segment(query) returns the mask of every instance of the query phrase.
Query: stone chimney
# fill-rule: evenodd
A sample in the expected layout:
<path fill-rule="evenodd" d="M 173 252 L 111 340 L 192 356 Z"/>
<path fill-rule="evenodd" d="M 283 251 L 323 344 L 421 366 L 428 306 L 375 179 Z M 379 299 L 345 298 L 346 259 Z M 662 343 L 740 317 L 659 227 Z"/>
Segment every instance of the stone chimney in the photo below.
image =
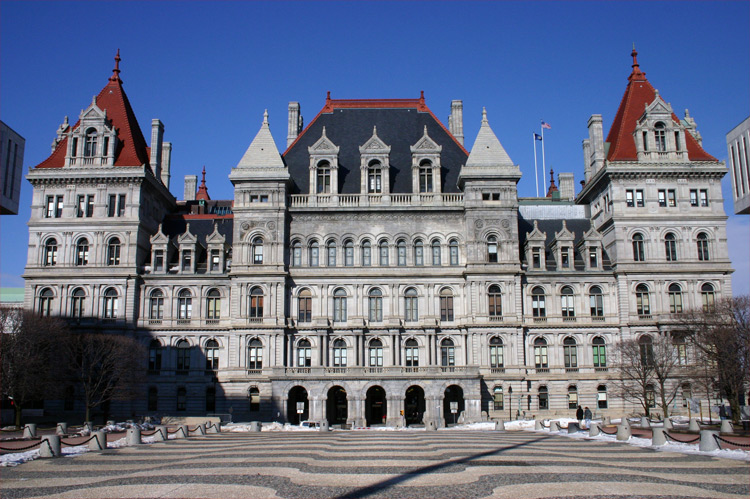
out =
<path fill-rule="evenodd" d="M 574 177 L 574 173 L 560 173 L 558 176 L 558 182 L 559 186 L 560 196 L 562 200 L 568 200 L 572 201 L 575 196 Z"/>
<path fill-rule="evenodd" d="M 186 175 L 184 183 L 184 201 L 191 201 L 195 200 L 196 196 L 197 184 L 197 175 Z"/>
<path fill-rule="evenodd" d="M 297 102 L 289 102 L 288 111 L 288 127 L 287 148 L 297 138 L 303 127 L 303 119 L 300 113 L 301 111 L 300 104 Z"/>
<path fill-rule="evenodd" d="M 150 166 L 154 174 L 157 178 L 161 178 L 162 160 L 162 154 L 161 156 L 164 127 L 162 123 L 159 119 L 153 119 L 152 122 L 151 147 L 150 152 Z"/>
<path fill-rule="evenodd" d="M 584 159 L 584 174 L 585 182 L 588 182 L 591 176 L 591 169 L 590 158 L 591 154 L 590 145 L 590 140 L 585 138 L 582 142 L 582 146 Z"/>
<path fill-rule="evenodd" d="M 161 157 L 161 162 L 162 166 L 161 177 L 162 182 L 166 187 L 168 191 L 170 186 L 171 173 L 170 169 L 171 163 L 171 156 L 172 146 L 171 142 L 163 142 L 162 146 Z"/>
<path fill-rule="evenodd" d="M 451 104 L 451 114 L 449 120 L 449 129 L 451 133 L 458 141 L 462 145 L 464 144 L 463 123 L 463 105 L 462 100 L 453 100 Z"/>
<path fill-rule="evenodd" d="M 604 143 L 602 117 L 600 114 L 595 114 L 590 117 L 588 121 L 590 155 L 588 159 L 591 171 L 589 175 L 593 176 L 603 167 L 604 161 Z"/>

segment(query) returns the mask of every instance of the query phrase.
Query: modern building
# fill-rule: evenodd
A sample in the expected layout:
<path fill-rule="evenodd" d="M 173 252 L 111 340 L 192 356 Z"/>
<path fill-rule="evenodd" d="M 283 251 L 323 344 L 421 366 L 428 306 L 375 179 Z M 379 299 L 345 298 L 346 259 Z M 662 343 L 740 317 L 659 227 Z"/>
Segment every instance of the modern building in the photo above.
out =
<path fill-rule="evenodd" d="M 726 138 L 727 144 L 727 150 L 729 161 L 729 166 L 732 176 L 732 190 L 734 202 L 734 210 L 735 214 L 750 214 L 750 159 L 748 151 L 748 145 L 750 142 L 750 117 L 748 117 L 727 134 Z"/>
<path fill-rule="evenodd" d="M 21 186 L 21 179 L 23 175 L 23 163 L 25 139 L 0 120 L 0 215 L 13 214 L 17 214 L 18 210 Z"/>
<path fill-rule="evenodd" d="M 679 120 L 640 70 L 635 53 L 624 96 L 605 140 L 602 115 L 591 116 L 583 146 L 586 179 L 576 195 L 572 174 L 561 174 L 545 198 L 518 198 L 520 172 L 491 128 L 487 111 L 471 148 L 464 145 L 462 101 L 452 101 L 448 128 L 437 119 L 422 96 L 414 99 L 358 100 L 327 99 L 315 118 L 303 129 L 299 103 L 289 103 L 287 150 L 280 154 L 272 137 L 268 117 L 228 177 L 234 187 L 234 200 L 212 200 L 204 177 L 187 176 L 183 201 L 170 194 L 170 144 L 163 140 L 163 123 L 153 119 L 148 146 L 123 89 L 118 63 L 104 88 L 72 126 L 66 118 L 58 130 L 51 156 L 28 173 L 33 195 L 24 305 L 42 314 L 69 316 L 78 326 L 134 335 L 148 350 L 148 379 L 141 398 L 119 409 L 131 415 L 231 413 L 235 419 L 328 420 L 333 424 L 442 424 L 511 416 L 569 414 L 579 403 L 601 413 L 638 410 L 616 394 L 615 344 L 636 337 L 644 344 L 669 331 L 675 314 L 732 294 L 721 186 L 726 167 L 703 149 L 693 119 Z M 689 348 L 678 344 L 682 363 L 690 364 Z M 690 386 L 685 384 L 678 399 L 690 398 Z"/>

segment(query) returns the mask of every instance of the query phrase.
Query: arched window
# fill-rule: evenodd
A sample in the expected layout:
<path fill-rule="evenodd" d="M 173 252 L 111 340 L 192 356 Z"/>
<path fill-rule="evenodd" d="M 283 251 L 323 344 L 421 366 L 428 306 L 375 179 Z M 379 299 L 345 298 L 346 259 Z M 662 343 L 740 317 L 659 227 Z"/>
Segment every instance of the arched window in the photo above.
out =
<path fill-rule="evenodd" d="M 563 318 L 571 318 L 575 317 L 575 306 L 574 293 L 572 288 L 568 286 L 564 286 L 561 291 L 561 310 Z"/>
<path fill-rule="evenodd" d="M 498 411 L 503 410 L 504 406 L 503 388 L 500 386 L 495 386 L 493 389 L 493 410 Z"/>
<path fill-rule="evenodd" d="M 184 289 L 179 292 L 178 297 L 178 320 L 190 320 L 192 317 L 192 295 L 191 291 L 187 289 Z"/>
<path fill-rule="evenodd" d="M 75 266 L 84 266 L 88 264 L 89 256 L 89 241 L 85 238 L 80 238 L 76 245 Z"/>
<path fill-rule="evenodd" d="M 418 321 L 418 294 L 415 288 L 408 288 L 404 293 L 404 308 L 405 314 L 404 321 Z"/>
<path fill-rule="evenodd" d="M 333 302 L 333 322 L 347 322 L 347 295 L 346 291 L 342 288 L 338 288 L 334 291 Z"/>
<path fill-rule="evenodd" d="M 564 358 L 564 362 L 565 368 L 570 369 L 575 369 L 578 367 L 577 358 L 577 344 L 574 338 L 570 337 L 566 337 L 563 341 Z"/>
<path fill-rule="evenodd" d="M 207 341 L 205 346 L 206 366 L 206 370 L 212 371 L 213 370 L 218 370 L 219 366 L 219 345 L 217 341 L 213 339 Z"/>
<path fill-rule="evenodd" d="M 433 172 L 432 163 L 428 160 L 424 160 L 420 162 L 419 173 L 419 193 L 429 193 L 433 192 Z"/>
<path fill-rule="evenodd" d="M 299 341 L 297 349 L 298 357 L 297 355 L 298 360 L 297 367 L 311 367 L 311 345 L 310 341 L 306 339 L 303 339 Z"/>
<path fill-rule="evenodd" d="M 372 259 L 371 250 L 371 243 L 369 239 L 367 239 L 362 242 L 361 249 L 361 253 L 362 266 L 371 266 Z"/>
<path fill-rule="evenodd" d="M 402 239 L 397 240 L 397 255 L 398 263 L 397 261 L 398 266 L 406 266 L 406 242 Z"/>
<path fill-rule="evenodd" d="M 249 298 L 248 317 L 252 319 L 261 319 L 264 314 L 264 296 L 263 291 L 260 287 L 256 286 L 250 290 Z"/>
<path fill-rule="evenodd" d="M 387 240 L 384 239 L 379 242 L 379 265 L 385 267 L 389 265 L 389 249 Z"/>
<path fill-rule="evenodd" d="M 636 305 L 638 316 L 651 315 L 650 307 L 650 303 L 649 288 L 644 284 L 639 284 L 636 288 Z"/>
<path fill-rule="evenodd" d="M 44 247 L 43 262 L 45 266 L 52 266 L 56 265 L 57 261 L 57 252 L 58 248 L 56 238 L 49 238 L 46 242 Z"/>
<path fill-rule="evenodd" d="M 439 240 L 433 240 L 431 244 L 432 254 L 432 266 L 441 266 L 441 246 Z"/>
<path fill-rule="evenodd" d="M 333 346 L 333 356 L 334 360 L 333 363 L 334 367 L 347 367 L 347 346 L 344 340 L 339 338 L 334 341 Z"/>
<path fill-rule="evenodd" d="M 97 152 L 97 144 L 98 138 L 96 129 L 90 127 L 85 134 L 85 138 L 84 157 L 89 158 L 96 156 Z"/>
<path fill-rule="evenodd" d="M 676 238 L 674 234 L 670 232 L 666 234 L 665 239 L 665 255 L 667 261 L 677 261 Z"/>
<path fill-rule="evenodd" d="M 148 392 L 147 411 L 158 411 L 158 388 L 151 386 L 153 387 L 149 387 Z"/>
<path fill-rule="evenodd" d="M 607 366 L 606 347 L 604 339 L 598 336 L 593 339 L 592 343 L 593 353 L 593 363 L 595 368 L 606 368 Z"/>
<path fill-rule="evenodd" d="M 220 319 L 221 311 L 221 297 L 220 292 L 216 289 L 212 289 L 207 293 L 206 306 L 206 316 L 207 320 L 216 320 Z"/>
<path fill-rule="evenodd" d="M 85 291 L 81 288 L 76 288 L 71 295 L 71 309 L 70 313 L 71 317 L 79 319 L 83 317 L 85 306 Z"/>
<path fill-rule="evenodd" d="M 119 238 L 114 237 L 109 240 L 107 248 L 107 264 L 110 266 L 115 266 L 120 264 L 120 254 L 121 246 Z"/>
<path fill-rule="evenodd" d="M 637 233 L 632 236 L 633 260 L 637 262 L 645 261 L 644 244 L 644 239 L 642 234 Z"/>
<path fill-rule="evenodd" d="M 546 386 L 540 386 L 538 392 L 538 402 L 540 410 L 547 410 L 549 405 L 548 395 L 548 391 Z"/>
<path fill-rule="evenodd" d="M 104 292 L 103 305 L 103 315 L 105 319 L 112 319 L 117 318 L 118 314 L 118 306 L 119 298 L 117 290 L 113 288 L 109 288 Z"/>
<path fill-rule="evenodd" d="M 330 165 L 327 161 L 323 161 L 317 164 L 317 194 L 329 194 L 331 191 L 331 170 Z"/>
<path fill-rule="evenodd" d="M 177 391 L 176 406 L 176 411 L 186 411 L 186 400 L 187 392 L 185 387 L 178 387 Z"/>
<path fill-rule="evenodd" d="M 668 290 L 670 313 L 675 314 L 682 313 L 683 309 L 682 290 L 679 284 L 674 283 L 669 286 Z"/>
<path fill-rule="evenodd" d="M 541 318 L 546 317 L 546 312 L 545 293 L 543 288 L 539 286 L 532 289 L 532 309 L 533 317 L 537 318 Z"/>
<path fill-rule="evenodd" d="M 337 252 L 336 242 L 333 240 L 329 240 L 326 245 L 327 263 L 325 264 L 329 267 L 336 267 L 336 250 Z"/>
<path fill-rule="evenodd" d="M 699 261 L 710 261 L 709 244 L 708 235 L 704 232 L 702 232 L 697 235 L 697 240 L 696 240 L 698 256 Z"/>
<path fill-rule="evenodd" d="M 489 317 L 497 318 L 502 317 L 502 296 L 500 287 L 497 285 L 491 285 L 488 290 L 488 305 Z"/>
<path fill-rule="evenodd" d="M 608 407 L 607 394 L 607 389 L 605 385 L 599 385 L 597 389 L 597 402 L 598 408 L 602 409 L 606 409 Z"/>
<path fill-rule="evenodd" d="M 418 344 L 416 340 L 412 338 L 405 341 L 405 357 L 406 367 L 419 367 L 419 349 Z"/>
<path fill-rule="evenodd" d="M 459 250 L 458 241 L 455 239 L 451 239 L 449 242 L 450 264 L 452 266 L 459 266 Z"/>
<path fill-rule="evenodd" d="M 382 193 L 382 173 L 380 161 L 374 160 L 369 163 L 368 169 L 368 193 Z"/>
<path fill-rule="evenodd" d="M 263 349 L 262 342 L 257 338 L 252 338 L 248 343 L 248 347 L 247 368 L 251 370 L 261 370 L 263 365 Z"/>
<path fill-rule="evenodd" d="M 450 288 L 443 288 L 440 293 L 440 309 L 441 321 L 453 321 L 454 319 L 453 294 Z"/>
<path fill-rule="evenodd" d="M 159 320 L 163 319 L 164 296 L 162 290 L 156 289 L 151 292 L 149 298 L 149 319 L 154 320 Z"/>
<path fill-rule="evenodd" d="M 377 339 L 374 339 L 370 341 L 368 348 L 369 354 L 369 367 L 383 367 L 383 345 L 381 340 Z"/>
<path fill-rule="evenodd" d="M 263 238 L 258 236 L 252 240 L 252 261 L 254 265 L 263 264 Z"/>
<path fill-rule="evenodd" d="M 703 310 L 706 311 L 712 311 L 715 306 L 715 292 L 714 287 L 711 283 L 706 283 L 701 286 L 701 295 Z"/>
<path fill-rule="evenodd" d="M 421 239 L 417 239 L 414 244 L 414 264 L 417 266 L 424 266 L 424 252 L 423 243 Z"/>
<path fill-rule="evenodd" d="M 369 291 L 368 298 L 368 307 L 369 311 L 368 316 L 370 321 L 377 322 L 382 322 L 382 292 L 379 288 L 374 288 Z"/>
<path fill-rule="evenodd" d="M 43 317 L 50 316 L 52 308 L 52 303 L 54 296 L 53 291 L 49 288 L 45 288 L 40 292 L 38 301 L 39 305 L 39 315 Z"/>
<path fill-rule="evenodd" d="M 310 242 L 308 249 L 308 260 L 309 266 L 314 267 L 319 266 L 319 245 L 316 239 Z"/>
<path fill-rule="evenodd" d="M 641 359 L 641 363 L 645 366 L 652 366 L 654 362 L 653 341 L 650 335 L 643 335 L 638 339 Z"/>
<path fill-rule="evenodd" d="M 252 387 L 248 390 L 249 404 L 249 408 L 250 412 L 256 412 L 260 410 L 261 399 L 258 387 Z"/>
<path fill-rule="evenodd" d="M 656 151 L 661 152 L 666 152 L 666 142 L 665 125 L 661 122 L 657 122 L 654 126 L 654 131 L 655 143 Z"/>
<path fill-rule="evenodd" d="M 503 342 L 501 338 L 495 336 L 490 339 L 490 368 L 504 368 L 504 359 Z"/>
<path fill-rule="evenodd" d="M 449 367 L 450 366 L 455 366 L 455 348 L 453 340 L 446 338 L 441 341 L 440 345 L 441 353 L 441 366 Z"/>
<path fill-rule="evenodd" d="M 190 370 L 190 344 L 185 340 L 183 339 L 178 341 L 176 345 L 177 353 L 177 357 L 176 370 L 184 372 Z"/>
<path fill-rule="evenodd" d="M 544 338 L 538 338 L 534 340 L 534 345 L 535 367 L 538 369 L 544 368 L 548 368 L 548 360 L 547 343 Z"/>
<path fill-rule="evenodd" d="M 353 266 L 354 258 L 354 247 L 353 242 L 350 238 L 344 242 L 344 246 L 345 266 Z"/>
<path fill-rule="evenodd" d="M 571 384 L 568 388 L 568 392 L 567 396 L 569 409 L 576 409 L 578 405 L 578 398 L 577 387 Z"/>
<path fill-rule="evenodd" d="M 603 297 L 601 288 L 598 286 L 592 286 L 589 291 L 590 313 L 592 318 L 603 318 Z"/>
<path fill-rule="evenodd" d="M 294 240 L 292 243 L 292 256 L 291 260 L 292 266 L 297 267 L 301 266 L 302 252 L 302 248 L 301 244 L 299 240 Z"/>
<path fill-rule="evenodd" d="M 496 236 L 492 235 L 487 238 L 487 261 L 491 263 L 498 263 L 498 249 L 497 240 Z"/>
<path fill-rule="evenodd" d="M 153 372 L 161 370 L 162 358 L 162 346 L 159 341 L 154 339 L 150 342 L 149 347 L 149 359 L 148 370 Z"/>
<path fill-rule="evenodd" d="M 309 289 L 303 289 L 298 296 L 298 322 L 311 322 L 311 312 L 312 294 Z"/>

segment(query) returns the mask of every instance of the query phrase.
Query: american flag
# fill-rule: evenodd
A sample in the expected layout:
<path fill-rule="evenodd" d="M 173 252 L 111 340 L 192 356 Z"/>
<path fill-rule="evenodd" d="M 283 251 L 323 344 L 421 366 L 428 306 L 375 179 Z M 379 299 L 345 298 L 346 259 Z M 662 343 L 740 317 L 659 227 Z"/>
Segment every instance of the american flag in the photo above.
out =
<path fill-rule="evenodd" d="M 550 125 L 544 121 L 542 121 L 541 124 L 542 128 L 549 129 L 551 129 L 551 125 Z"/>

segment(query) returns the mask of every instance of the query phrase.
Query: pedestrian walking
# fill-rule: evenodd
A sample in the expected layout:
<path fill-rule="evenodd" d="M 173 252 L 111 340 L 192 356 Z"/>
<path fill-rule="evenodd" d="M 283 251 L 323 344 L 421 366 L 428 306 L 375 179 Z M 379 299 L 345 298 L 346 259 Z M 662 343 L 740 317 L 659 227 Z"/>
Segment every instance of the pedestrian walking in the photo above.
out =
<path fill-rule="evenodd" d="M 582 423 L 584 412 L 581 406 L 579 405 L 578 404 L 576 414 L 576 418 L 578 421 L 579 425 Z"/>
<path fill-rule="evenodd" d="M 588 407 L 585 407 L 584 414 L 583 416 L 585 421 L 584 424 L 584 429 L 589 429 L 592 417 L 592 413 Z"/>

